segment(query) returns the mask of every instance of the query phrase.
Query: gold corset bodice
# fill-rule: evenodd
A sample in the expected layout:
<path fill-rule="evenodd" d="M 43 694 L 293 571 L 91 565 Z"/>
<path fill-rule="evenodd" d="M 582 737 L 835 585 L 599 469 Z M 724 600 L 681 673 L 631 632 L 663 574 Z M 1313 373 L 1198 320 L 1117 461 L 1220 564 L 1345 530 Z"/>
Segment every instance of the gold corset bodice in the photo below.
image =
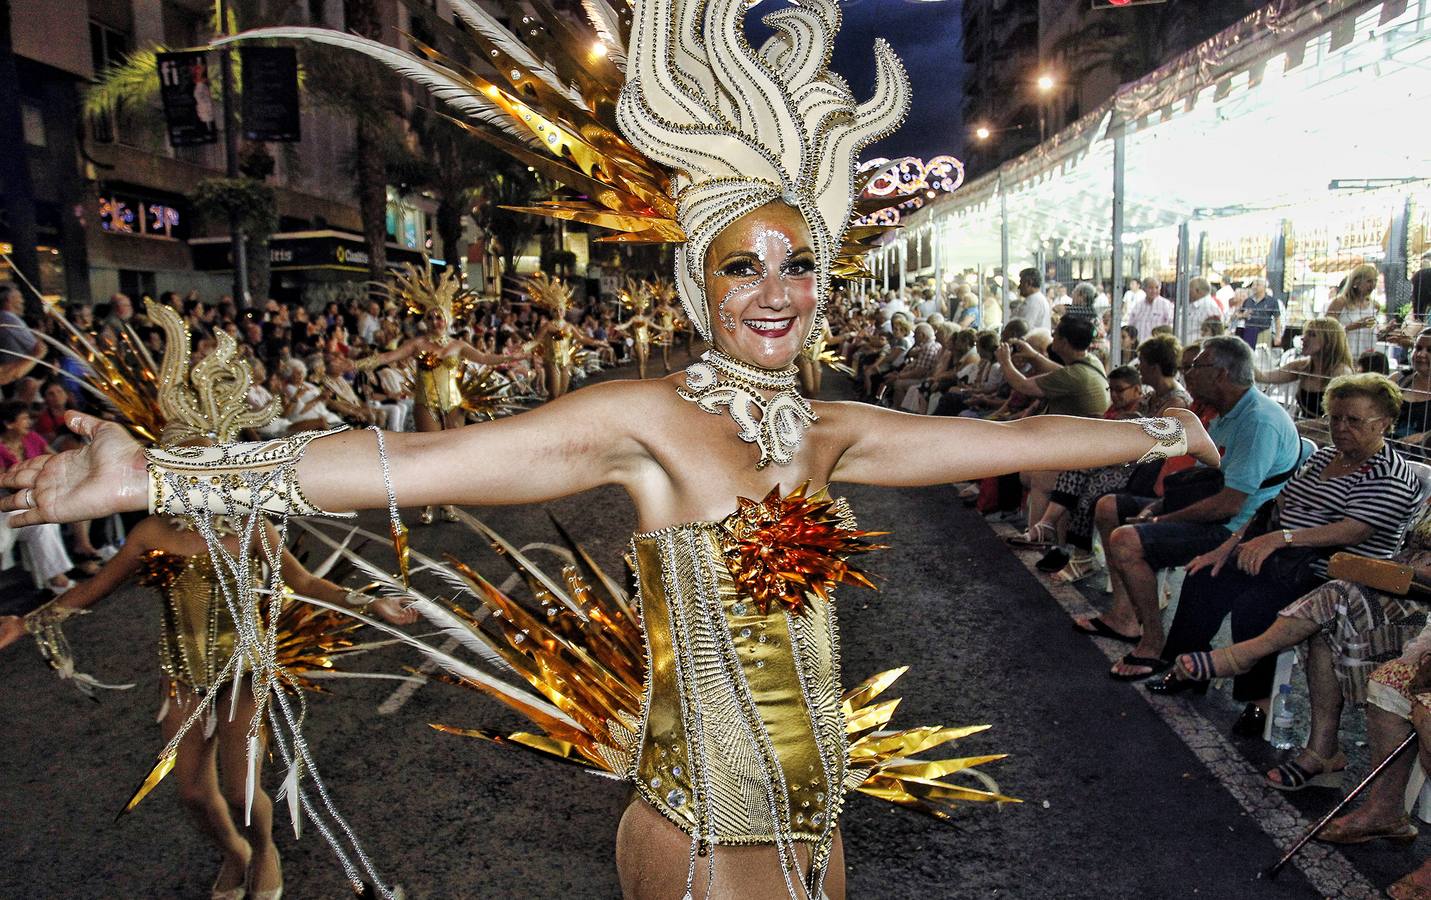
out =
<path fill-rule="evenodd" d="M 633 538 L 648 663 L 648 679 L 630 777 L 646 801 L 689 834 L 699 832 L 716 845 L 771 843 L 778 832 L 827 848 L 842 801 L 846 756 L 845 729 L 841 710 L 836 627 L 832 605 L 822 600 L 808 603 L 797 613 L 775 604 L 764 614 L 738 589 L 722 555 L 721 525 L 697 522 Z"/>
<path fill-rule="evenodd" d="M 456 354 L 444 356 L 431 352 L 417 355 L 417 388 L 415 402 L 441 414 L 445 414 L 461 406 L 460 373 L 461 360 Z"/>
<path fill-rule="evenodd" d="M 163 601 L 160 653 L 161 668 L 170 679 L 180 682 L 201 693 L 207 689 L 233 656 L 237 640 L 235 624 L 224 598 L 213 563 L 207 553 L 186 557 L 155 550 L 146 557 L 139 579 L 140 583 L 159 588 Z"/>

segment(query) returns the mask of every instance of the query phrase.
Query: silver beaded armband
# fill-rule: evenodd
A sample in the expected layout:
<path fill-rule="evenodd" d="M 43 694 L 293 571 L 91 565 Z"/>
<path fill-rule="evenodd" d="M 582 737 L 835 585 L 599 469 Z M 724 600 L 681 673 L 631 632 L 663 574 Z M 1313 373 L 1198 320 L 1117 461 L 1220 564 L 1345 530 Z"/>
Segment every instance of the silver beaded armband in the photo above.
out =
<path fill-rule="evenodd" d="M 256 508 L 273 515 L 352 517 L 355 513 L 335 513 L 319 509 L 303 495 L 295 469 L 310 441 L 347 430 L 344 426 L 326 431 L 303 433 L 297 436 L 269 441 L 172 448 L 150 448 L 145 451 L 149 481 L 148 509 L 151 514 L 182 516 L 203 509 L 217 515 L 240 516 Z"/>
<path fill-rule="evenodd" d="M 1181 456 L 1187 453 L 1187 441 L 1185 428 L 1181 421 L 1175 417 L 1138 418 L 1132 421 L 1140 426 L 1147 435 L 1155 441 L 1154 445 L 1136 461 L 1142 463 Z"/>

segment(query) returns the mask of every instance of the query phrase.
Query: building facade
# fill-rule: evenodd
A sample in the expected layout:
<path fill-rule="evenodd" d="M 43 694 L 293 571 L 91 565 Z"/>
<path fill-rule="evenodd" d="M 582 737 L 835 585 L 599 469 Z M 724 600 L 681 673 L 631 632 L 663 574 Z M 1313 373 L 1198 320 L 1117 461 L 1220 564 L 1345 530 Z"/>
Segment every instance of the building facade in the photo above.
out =
<path fill-rule="evenodd" d="M 24 162 L 0 175 L 0 249 L 14 250 L 23 270 L 33 268 L 24 255 L 33 246 L 43 294 L 73 302 L 101 302 L 117 290 L 135 296 L 196 290 L 208 301 L 232 293 L 231 262 L 213 247 L 228 235 L 227 222 L 205 221 L 194 208 L 193 195 L 202 180 L 226 174 L 224 141 L 196 147 L 170 147 L 158 98 L 96 117 L 82 114 L 83 98 L 98 74 L 139 48 L 201 48 L 212 34 L 212 0 L 79 0 L 65 4 L 40 0 L 8 0 L 0 6 L 8 40 L 0 40 L 0 72 L 13 65 L 15 91 L 0 90 L 0 153 Z M 363 292 L 367 271 L 347 254 L 328 265 L 323 252 L 363 233 L 352 184 L 353 123 L 303 93 L 300 142 L 268 145 L 274 169 L 265 182 L 275 190 L 280 225 L 274 243 L 272 294 L 299 297 L 323 292 L 325 284 L 348 284 L 341 290 Z M 431 249 L 434 202 L 421 193 L 389 189 L 389 255 L 395 263 L 415 259 L 419 251 Z M 271 22 L 344 28 L 343 0 L 312 0 L 306 3 L 258 4 L 259 8 L 275 7 Z M 377 0 L 384 36 L 396 43 L 413 22 L 400 0 Z M 218 54 L 208 54 L 210 80 L 219 81 Z M 325 262 L 290 266 L 296 246 L 298 258 Z M 14 276 L 0 260 L 0 282 Z M 302 243 L 308 235 L 316 235 L 312 249 Z"/>

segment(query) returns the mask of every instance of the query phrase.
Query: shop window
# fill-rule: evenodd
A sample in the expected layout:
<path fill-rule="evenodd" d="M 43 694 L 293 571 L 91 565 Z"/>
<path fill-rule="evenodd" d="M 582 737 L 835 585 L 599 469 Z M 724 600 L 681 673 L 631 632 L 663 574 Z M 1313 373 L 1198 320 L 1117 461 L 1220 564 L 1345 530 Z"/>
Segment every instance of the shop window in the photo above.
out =
<path fill-rule="evenodd" d="M 111 66 L 121 64 L 127 57 L 132 47 L 132 43 L 128 34 L 112 27 L 93 20 L 89 23 L 91 45 L 92 63 L 95 74 L 98 75 Z"/>
<path fill-rule="evenodd" d="M 39 147 L 47 146 L 43 113 L 40 107 L 34 104 L 22 101 L 21 106 L 22 130 L 25 143 L 30 146 Z"/>

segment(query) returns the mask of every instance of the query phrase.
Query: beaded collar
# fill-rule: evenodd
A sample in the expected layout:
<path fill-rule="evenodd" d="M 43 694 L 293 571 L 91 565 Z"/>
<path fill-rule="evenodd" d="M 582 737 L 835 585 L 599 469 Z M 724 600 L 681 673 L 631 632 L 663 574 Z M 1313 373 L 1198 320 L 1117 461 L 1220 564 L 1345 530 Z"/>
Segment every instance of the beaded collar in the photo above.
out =
<path fill-rule="evenodd" d="M 798 369 L 793 365 L 774 370 L 753 366 L 712 348 L 685 369 L 686 385 L 677 389 L 678 395 L 711 414 L 720 415 L 726 410 L 740 429 L 738 436 L 743 442 L 756 444 L 761 453 L 756 469 L 763 469 L 771 463 L 786 465 L 792 461 L 806 430 L 818 420 L 809 403 L 796 389 Z M 772 392 L 768 399 L 763 396 L 763 392 Z"/>

